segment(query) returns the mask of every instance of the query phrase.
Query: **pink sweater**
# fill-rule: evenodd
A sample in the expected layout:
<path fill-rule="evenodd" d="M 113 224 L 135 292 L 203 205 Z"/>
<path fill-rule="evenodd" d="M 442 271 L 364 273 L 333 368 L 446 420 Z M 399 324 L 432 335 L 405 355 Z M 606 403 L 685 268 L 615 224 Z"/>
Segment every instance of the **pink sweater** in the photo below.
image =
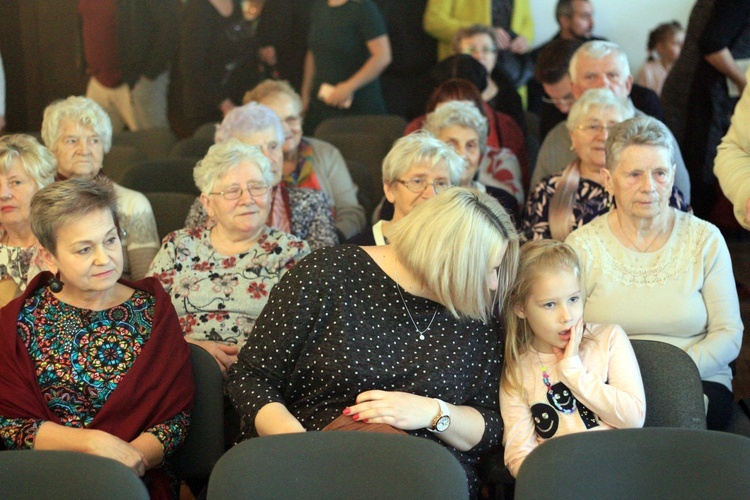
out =
<path fill-rule="evenodd" d="M 587 324 L 588 332 L 584 334 L 579 350 L 579 355 L 558 361 L 554 354 L 539 353 L 532 348 L 521 354 L 519 370 L 523 386 L 523 391 L 508 392 L 501 382 L 500 405 L 504 426 L 505 464 L 515 477 L 523 461 L 532 450 L 547 439 L 575 432 L 616 428 L 642 427 L 645 416 L 645 397 L 639 367 L 626 333 L 618 325 Z M 542 362 L 546 367 L 556 404 L 552 402 L 542 378 Z"/>

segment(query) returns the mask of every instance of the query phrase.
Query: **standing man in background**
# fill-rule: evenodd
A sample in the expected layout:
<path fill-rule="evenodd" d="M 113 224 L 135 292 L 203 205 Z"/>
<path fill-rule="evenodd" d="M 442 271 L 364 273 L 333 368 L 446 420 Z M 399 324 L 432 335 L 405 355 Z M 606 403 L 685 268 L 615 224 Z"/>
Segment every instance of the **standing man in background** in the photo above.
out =
<path fill-rule="evenodd" d="M 85 95 L 98 103 L 109 114 L 115 133 L 127 126 L 131 131 L 155 127 L 167 127 L 167 97 L 169 82 L 169 66 L 177 49 L 179 38 L 180 0 L 79 0 L 78 8 L 82 22 L 82 39 L 87 72 L 90 77 Z"/>

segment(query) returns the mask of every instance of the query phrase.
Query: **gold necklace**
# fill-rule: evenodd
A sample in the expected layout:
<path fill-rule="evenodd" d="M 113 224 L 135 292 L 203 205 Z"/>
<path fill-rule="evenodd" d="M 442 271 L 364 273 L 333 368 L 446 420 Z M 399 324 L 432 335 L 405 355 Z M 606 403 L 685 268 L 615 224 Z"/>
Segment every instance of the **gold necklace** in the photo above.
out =
<path fill-rule="evenodd" d="M 615 215 L 616 215 L 619 227 L 622 233 L 628 241 L 638 252 L 643 253 L 647 253 L 664 232 L 664 228 L 661 229 L 651 242 L 645 249 L 641 249 L 629 236 L 622 225 L 620 215 L 619 217 L 619 212 L 616 211 Z"/>

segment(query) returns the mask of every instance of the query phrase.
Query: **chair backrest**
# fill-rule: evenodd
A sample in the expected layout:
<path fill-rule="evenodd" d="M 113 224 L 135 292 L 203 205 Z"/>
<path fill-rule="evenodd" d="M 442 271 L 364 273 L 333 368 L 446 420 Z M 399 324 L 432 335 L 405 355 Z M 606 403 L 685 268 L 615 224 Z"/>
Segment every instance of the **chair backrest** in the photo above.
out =
<path fill-rule="evenodd" d="M 133 165 L 147 160 L 146 155 L 134 146 L 122 145 L 114 145 L 104 157 L 103 164 L 103 173 L 114 182 L 121 183 L 125 172 Z"/>
<path fill-rule="evenodd" d="M 371 174 L 369 170 L 363 164 L 353 161 L 346 161 L 347 168 L 351 176 L 352 180 L 357 187 L 357 199 L 359 203 L 365 210 L 365 220 L 369 221 L 371 215 L 376 203 L 383 195 L 383 191 L 382 186 L 376 186 Z"/>
<path fill-rule="evenodd" d="M 721 432 L 691 429 L 663 428 L 641 428 L 576 433 L 550 439 L 532 451 L 520 468 L 515 487 L 515 500 L 546 498 L 567 499 L 595 498 L 747 498 L 750 487 L 750 438 Z"/>
<path fill-rule="evenodd" d="M 327 133 L 314 136 L 319 139 L 330 143 L 337 147 L 346 161 L 354 161 L 366 166 L 374 183 L 378 185 L 382 185 L 382 164 L 383 160 L 390 150 L 394 141 L 386 137 L 363 132 L 339 132 L 335 133 Z"/>
<path fill-rule="evenodd" d="M 384 135 L 390 138 L 392 142 L 404 135 L 403 134 L 407 124 L 403 117 L 396 115 L 359 115 L 357 116 L 337 117 L 324 120 L 316 127 L 314 134 L 316 137 L 320 134 L 337 133 L 346 132 Z"/>
<path fill-rule="evenodd" d="M 213 141 L 215 137 L 216 130 L 218 123 L 213 122 L 200 125 L 193 133 L 192 137 L 208 139 Z"/>
<path fill-rule="evenodd" d="M 190 357 L 196 389 L 195 403 L 191 413 L 191 424 L 185 441 L 169 459 L 172 469 L 179 478 L 207 479 L 216 463 L 224 452 L 223 391 L 223 377 L 215 359 L 205 349 L 190 343 L 191 356 Z"/>
<path fill-rule="evenodd" d="M 170 158 L 159 160 L 152 160 L 133 165 L 124 173 L 121 185 L 128 188 L 144 193 L 149 192 L 174 192 L 192 194 L 198 197 L 200 193 L 193 180 L 193 170 L 196 163 L 196 159 L 180 158 Z"/>
<path fill-rule="evenodd" d="M 678 427 L 698 429 L 706 429 L 705 405 L 700 374 L 693 360 L 680 348 L 664 342 L 641 340 L 631 341 L 640 369 L 643 380 L 646 399 L 646 411 L 644 427 Z"/>
<path fill-rule="evenodd" d="M 468 498 L 467 480 L 463 468 L 455 457 L 445 448 L 427 439 L 409 436 L 345 431 L 332 431 L 281 435 L 250 439 L 239 444 L 227 452 L 216 465 L 209 482 L 207 499 L 244 498 L 264 499 L 269 498 L 345 498 L 349 499 L 380 498 L 436 498 L 455 499 Z"/>
<path fill-rule="evenodd" d="M 183 193 L 159 192 L 144 192 L 152 208 L 157 226 L 157 230 L 160 240 L 170 233 L 174 231 L 185 227 L 185 221 L 189 211 L 196 198 L 194 195 Z"/>
<path fill-rule="evenodd" d="M 170 157 L 187 158 L 195 158 L 200 159 L 204 157 L 209 149 L 214 143 L 213 139 L 209 139 L 201 137 L 191 137 L 182 139 L 175 143 L 170 152 Z"/>
<path fill-rule="evenodd" d="M 164 158 L 168 157 L 169 153 L 177 138 L 170 128 L 150 128 L 141 130 L 120 132 L 113 134 L 112 141 L 112 145 L 129 145 L 137 148 L 144 153 L 149 160 Z"/>
<path fill-rule="evenodd" d="M 81 453 L 66 451 L 13 450 L 0 453 L 0 498 L 8 498 L 28 500 L 60 498 L 94 500 L 104 498 L 116 500 L 148 500 L 149 496 L 144 484 L 134 472 L 124 465 L 112 459 Z"/>

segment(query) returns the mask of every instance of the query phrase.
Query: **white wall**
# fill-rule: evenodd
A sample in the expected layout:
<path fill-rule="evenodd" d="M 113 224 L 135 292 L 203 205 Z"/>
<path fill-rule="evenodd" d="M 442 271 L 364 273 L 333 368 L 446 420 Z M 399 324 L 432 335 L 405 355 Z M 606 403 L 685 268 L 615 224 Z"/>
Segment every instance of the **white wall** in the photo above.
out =
<path fill-rule="evenodd" d="M 594 18 L 594 34 L 605 38 L 620 45 L 628 55 L 632 73 L 635 75 L 646 57 L 646 46 L 649 32 L 660 23 L 675 20 L 687 27 L 687 21 L 695 0 L 590 0 L 595 9 Z M 548 40 L 559 30 L 553 13 L 558 0 L 529 0 L 535 24 L 535 37 L 532 46 L 536 46 Z"/>

